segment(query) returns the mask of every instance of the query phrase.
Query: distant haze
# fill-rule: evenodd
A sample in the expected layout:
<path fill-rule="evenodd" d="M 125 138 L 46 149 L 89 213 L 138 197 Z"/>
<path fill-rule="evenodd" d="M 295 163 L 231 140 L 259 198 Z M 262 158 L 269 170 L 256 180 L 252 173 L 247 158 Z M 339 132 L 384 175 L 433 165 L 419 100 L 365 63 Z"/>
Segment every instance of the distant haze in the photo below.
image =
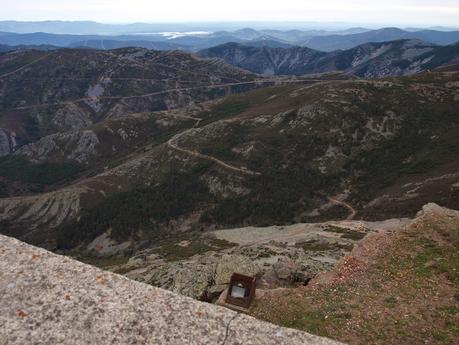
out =
<path fill-rule="evenodd" d="M 387 0 L 383 1 L 359 0 L 329 0 L 325 1 L 309 0 L 288 0 L 278 1 L 256 0 L 234 0 L 228 1 L 206 0 L 171 0 L 165 1 L 141 0 L 23 0 L 18 1 L 0 0 L 0 20 L 91 20 L 110 23 L 145 22 L 185 22 L 206 21 L 210 22 L 227 21 L 330 22 L 339 22 L 380 25 L 417 26 L 439 26 L 459 27 L 459 0 Z"/>

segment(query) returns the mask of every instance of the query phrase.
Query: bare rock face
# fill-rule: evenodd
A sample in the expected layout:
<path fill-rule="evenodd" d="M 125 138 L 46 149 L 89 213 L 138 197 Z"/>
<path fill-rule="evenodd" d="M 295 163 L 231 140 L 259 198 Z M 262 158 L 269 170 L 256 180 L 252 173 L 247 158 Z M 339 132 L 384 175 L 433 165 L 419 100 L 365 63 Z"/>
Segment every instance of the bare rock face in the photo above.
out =
<path fill-rule="evenodd" d="M 13 132 L 0 128 L 0 156 L 4 156 L 12 153 L 17 146 L 16 139 L 16 134 Z"/>
<path fill-rule="evenodd" d="M 97 155 L 96 149 L 99 144 L 99 140 L 96 134 L 90 130 L 86 130 L 82 131 L 74 131 L 50 135 L 45 137 L 34 143 L 26 145 L 17 150 L 16 154 L 27 156 L 31 161 L 37 162 L 46 160 L 52 158 L 61 158 L 78 162 L 79 163 L 86 163 L 89 158 Z"/>
<path fill-rule="evenodd" d="M 0 235 L 0 344 L 16 345 L 23 344 L 70 344 L 74 345 L 93 344 L 105 345 L 130 344 L 240 344 L 244 343 L 273 345 L 278 344 L 330 345 L 339 343 L 328 339 L 273 325 L 227 309 L 200 302 L 110 273 L 46 251 L 5 236 Z"/>
<path fill-rule="evenodd" d="M 66 131 L 80 129 L 89 126 L 93 122 L 89 113 L 77 105 L 72 103 L 69 103 L 59 109 L 55 114 L 53 118 L 53 123 L 59 131 Z"/>

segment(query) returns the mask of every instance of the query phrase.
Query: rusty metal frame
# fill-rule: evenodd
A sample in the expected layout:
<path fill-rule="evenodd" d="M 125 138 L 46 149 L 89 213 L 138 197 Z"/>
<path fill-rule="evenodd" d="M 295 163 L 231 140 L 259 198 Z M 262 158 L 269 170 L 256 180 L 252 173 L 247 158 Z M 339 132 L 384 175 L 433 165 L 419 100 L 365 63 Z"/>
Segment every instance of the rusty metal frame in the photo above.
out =
<path fill-rule="evenodd" d="M 233 273 L 230 282 L 227 295 L 225 302 L 233 305 L 245 308 L 249 308 L 251 303 L 255 297 L 256 283 L 256 278 L 237 273 Z M 244 298 L 236 298 L 231 296 L 233 286 L 238 284 L 242 284 L 248 293 Z"/>

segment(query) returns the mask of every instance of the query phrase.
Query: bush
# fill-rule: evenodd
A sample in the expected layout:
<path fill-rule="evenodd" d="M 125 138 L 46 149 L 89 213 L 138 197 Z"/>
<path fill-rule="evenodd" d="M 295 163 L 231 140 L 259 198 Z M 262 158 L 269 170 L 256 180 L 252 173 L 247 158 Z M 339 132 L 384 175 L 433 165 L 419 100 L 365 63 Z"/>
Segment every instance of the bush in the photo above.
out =
<path fill-rule="evenodd" d="M 82 170 L 81 166 L 71 163 L 56 163 L 52 162 L 38 163 L 39 164 L 32 163 L 22 156 L 8 155 L 10 156 L 0 157 L 0 176 L 7 180 L 14 181 L 42 186 L 51 185 L 75 176 Z"/>
<path fill-rule="evenodd" d="M 110 196 L 94 208 L 83 213 L 80 220 L 71 222 L 62 226 L 58 229 L 58 247 L 64 249 L 72 248 L 83 242 L 93 239 L 111 228 L 111 237 L 119 241 L 126 240 L 133 234 L 140 230 L 148 232 L 157 229 L 158 224 L 171 220 L 196 209 L 209 198 L 208 190 L 198 179 L 196 175 L 189 175 L 174 173 L 167 177 L 165 181 L 159 185 L 151 187 L 139 187 L 130 191 L 118 193 Z"/>
<path fill-rule="evenodd" d="M 311 198 L 314 191 L 323 187 L 328 179 L 314 170 L 299 165 L 297 166 L 292 166 L 286 169 L 279 166 L 272 167 L 271 170 L 264 171 L 262 176 L 251 178 L 246 185 L 252 190 L 248 195 L 223 200 L 212 209 L 205 213 L 201 220 L 207 222 L 214 222 L 226 225 L 239 225 L 246 222 L 251 224 L 260 226 L 264 225 L 281 224 L 292 221 L 296 213 L 300 209 L 304 209 L 306 200 Z"/>

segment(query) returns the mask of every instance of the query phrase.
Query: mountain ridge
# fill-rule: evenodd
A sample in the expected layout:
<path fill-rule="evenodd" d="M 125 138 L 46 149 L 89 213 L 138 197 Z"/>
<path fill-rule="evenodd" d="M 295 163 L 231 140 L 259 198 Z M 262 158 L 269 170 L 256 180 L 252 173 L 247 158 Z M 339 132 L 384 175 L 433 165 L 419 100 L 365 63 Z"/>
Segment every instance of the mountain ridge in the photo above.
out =
<path fill-rule="evenodd" d="M 220 60 L 204 59 L 186 52 L 176 51 L 161 52 L 137 48 L 124 48 L 107 52 L 87 49 L 62 49 L 49 51 L 23 50 L 0 54 L 0 85 L 2 89 L 0 127 L 4 130 L 3 135 L 14 131 L 15 141 L 19 146 L 49 134 L 85 127 L 106 118 L 145 111 L 162 110 L 185 106 L 191 102 L 197 102 L 215 98 L 230 91 L 247 90 L 257 86 L 257 80 L 263 83 L 262 77 L 226 64 Z"/>
<path fill-rule="evenodd" d="M 196 51 L 231 42 L 245 43 L 256 42 L 262 40 L 271 41 L 273 46 L 284 44 L 306 46 L 316 50 L 328 52 L 343 49 L 349 49 L 365 43 L 407 39 L 419 39 L 433 44 L 448 45 L 459 41 L 459 31 L 417 30 L 404 30 L 396 28 L 385 28 L 374 30 L 359 28 L 350 29 L 333 32 L 321 30 L 282 30 L 245 28 L 230 31 L 226 30 L 214 30 L 195 33 L 185 28 L 182 32 L 166 32 L 179 30 L 180 26 L 172 30 L 141 31 L 140 33 L 130 32 L 119 32 L 111 35 L 105 34 L 95 34 L 96 30 L 90 31 L 84 34 L 64 33 L 59 34 L 39 31 L 46 31 L 46 26 L 41 27 L 37 30 L 29 33 L 1 32 L 1 22 L 0 24 L 0 44 L 13 45 L 53 45 L 63 47 L 70 47 L 81 44 L 87 41 L 92 41 L 91 45 L 96 45 L 96 41 L 116 41 L 117 46 L 122 47 L 133 46 L 129 41 L 134 41 L 147 48 L 155 45 L 159 47 L 166 45 L 189 51 Z"/>
<path fill-rule="evenodd" d="M 303 41 L 302 43 L 314 49 L 325 51 L 331 51 L 343 49 L 349 49 L 362 44 L 372 42 L 380 42 L 404 39 L 417 39 L 431 43 L 436 44 L 446 45 L 455 43 L 459 41 L 459 32 L 448 32 L 431 30 L 411 31 L 407 31 L 394 27 L 392 28 L 386 28 L 359 33 L 342 36 L 343 35 L 333 35 L 316 37 Z"/>
<path fill-rule="evenodd" d="M 445 64 L 455 62 L 459 57 L 459 44 L 447 46 L 439 46 L 417 40 L 400 40 L 377 43 L 366 43 L 348 50 L 326 53 L 304 47 L 275 48 L 265 47 L 252 47 L 235 43 L 230 43 L 200 51 L 198 54 L 204 57 L 213 57 L 220 58 L 233 65 L 258 73 L 279 75 L 283 74 L 292 75 L 298 75 L 340 71 L 367 78 L 414 74 L 424 70 L 437 68 Z"/>

